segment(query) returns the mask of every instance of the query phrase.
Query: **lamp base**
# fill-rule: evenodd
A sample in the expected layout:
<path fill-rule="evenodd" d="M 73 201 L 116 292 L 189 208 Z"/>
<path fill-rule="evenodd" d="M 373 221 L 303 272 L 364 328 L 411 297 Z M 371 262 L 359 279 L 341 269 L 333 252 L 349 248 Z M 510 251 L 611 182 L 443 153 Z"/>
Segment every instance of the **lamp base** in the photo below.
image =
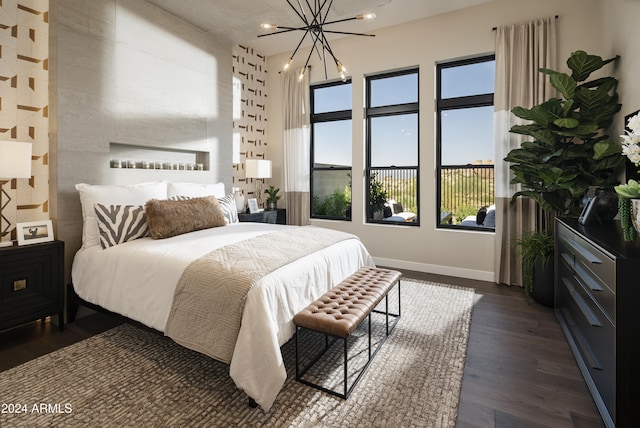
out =
<path fill-rule="evenodd" d="M 0 248 L 13 246 L 13 241 L 1 241 L 0 244 Z"/>

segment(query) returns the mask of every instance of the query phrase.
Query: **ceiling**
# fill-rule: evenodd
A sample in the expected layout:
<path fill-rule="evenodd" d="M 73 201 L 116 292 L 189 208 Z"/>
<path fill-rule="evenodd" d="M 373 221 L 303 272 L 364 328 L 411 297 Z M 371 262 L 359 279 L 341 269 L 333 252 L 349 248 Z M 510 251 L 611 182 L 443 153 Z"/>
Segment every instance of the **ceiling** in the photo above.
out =
<path fill-rule="evenodd" d="M 266 55 L 272 55 L 294 49 L 302 33 L 298 33 L 293 37 L 288 33 L 258 38 L 257 36 L 269 31 L 259 27 L 263 23 L 270 23 L 285 26 L 300 27 L 302 22 L 285 0 L 148 0 L 147 1 L 185 20 L 202 29 L 218 36 L 228 38 L 235 44 L 246 44 Z M 376 19 L 369 21 L 352 21 L 345 23 L 332 25 L 326 29 L 345 31 L 370 33 L 377 29 L 489 2 L 494 0 L 334 0 L 330 10 L 329 20 L 334 20 L 352 17 L 359 13 L 372 12 L 376 14 Z M 297 5 L 299 0 L 290 0 L 292 4 Z M 300 0 L 303 4 L 307 5 L 307 0 Z M 314 0 L 308 0 L 312 5 Z"/>

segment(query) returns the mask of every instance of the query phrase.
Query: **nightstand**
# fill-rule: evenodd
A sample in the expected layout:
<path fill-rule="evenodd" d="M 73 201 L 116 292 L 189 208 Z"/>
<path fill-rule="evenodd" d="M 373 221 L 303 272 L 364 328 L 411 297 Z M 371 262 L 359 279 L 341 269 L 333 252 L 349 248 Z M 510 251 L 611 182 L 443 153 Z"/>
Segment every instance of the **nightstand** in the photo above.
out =
<path fill-rule="evenodd" d="M 278 209 L 276 210 L 265 210 L 255 213 L 238 213 L 238 217 L 240 222 L 256 222 L 261 223 L 282 224 L 286 224 L 286 209 Z"/>
<path fill-rule="evenodd" d="M 58 315 L 58 326 L 60 331 L 64 331 L 64 241 L 53 241 L 45 243 L 0 248 L 0 331 L 56 314 Z"/>
<path fill-rule="evenodd" d="M 275 224 L 277 219 L 277 211 L 273 210 L 269 211 L 270 210 L 266 210 L 255 213 L 238 213 L 238 218 L 240 222 L 247 222 L 268 223 Z"/>

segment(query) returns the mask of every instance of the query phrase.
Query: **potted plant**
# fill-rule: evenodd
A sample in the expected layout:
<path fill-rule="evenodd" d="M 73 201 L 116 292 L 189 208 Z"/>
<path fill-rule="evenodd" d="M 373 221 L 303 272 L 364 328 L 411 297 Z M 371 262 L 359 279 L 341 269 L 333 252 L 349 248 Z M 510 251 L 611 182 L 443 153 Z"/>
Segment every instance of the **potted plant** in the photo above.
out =
<path fill-rule="evenodd" d="M 280 188 L 276 188 L 275 186 L 271 185 L 270 184 L 269 188 L 264 191 L 265 194 L 268 194 L 268 198 L 266 199 L 267 209 L 270 210 L 276 210 L 277 208 L 277 201 L 281 198 L 278 194 L 280 190 Z"/>
<path fill-rule="evenodd" d="M 537 302 L 546 306 L 552 307 L 554 302 L 553 277 L 554 236 L 547 232 L 539 232 L 535 231 L 520 238 L 517 242 L 522 256 L 523 270 L 523 286 L 527 299 L 533 297 Z M 534 278 L 537 278 L 538 283 L 547 284 L 551 284 L 551 287 L 545 286 L 540 286 L 534 287 Z M 551 265 L 551 269 L 547 268 Z"/>
<path fill-rule="evenodd" d="M 373 173 L 370 175 L 369 190 L 369 210 L 370 208 L 369 219 L 381 220 L 384 207 L 388 197 L 388 194 L 384 187 L 384 185 L 377 177 L 377 173 Z"/>
<path fill-rule="evenodd" d="M 512 184 L 520 184 L 522 188 L 511 197 L 511 205 L 520 197 L 531 198 L 537 202 L 545 214 L 543 223 L 537 225 L 537 231 L 553 237 L 554 218 L 558 215 L 578 217 L 581 209 L 582 197 L 590 186 L 612 186 L 615 182 L 613 172 L 621 164 L 620 147 L 603 132 L 612 122 L 614 116 L 621 108 L 616 90 L 618 81 L 612 77 L 604 77 L 587 81 L 591 74 L 619 58 L 618 56 L 604 61 L 600 56 L 590 55 L 583 51 L 572 52 L 567 62 L 571 74 L 540 68 L 541 73 L 548 75 L 552 86 L 561 94 L 561 98 L 552 98 L 529 109 L 517 107 L 511 111 L 517 116 L 532 123 L 511 127 L 510 132 L 529 136 L 533 140 L 522 143 L 521 147 L 510 151 L 504 160 L 511 163 L 510 168 L 513 173 Z M 528 248 L 522 248 L 523 259 L 528 257 Z M 553 287 L 553 281 L 550 282 L 539 286 Z M 547 269 L 553 270 L 553 263 L 546 263 Z M 538 281 L 534 278 L 533 290 L 538 286 Z M 523 272 L 526 278 L 531 272 Z"/>

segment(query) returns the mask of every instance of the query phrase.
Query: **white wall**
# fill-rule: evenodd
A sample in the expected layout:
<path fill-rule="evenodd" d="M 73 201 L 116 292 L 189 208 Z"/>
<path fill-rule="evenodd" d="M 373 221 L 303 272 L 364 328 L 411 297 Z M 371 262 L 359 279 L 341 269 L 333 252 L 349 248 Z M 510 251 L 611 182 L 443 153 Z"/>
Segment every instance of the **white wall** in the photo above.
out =
<path fill-rule="evenodd" d="M 603 45 L 606 52 L 603 56 L 611 57 L 617 54 L 621 57 L 617 67 L 616 74 L 619 81 L 618 91 L 622 105 L 621 112 L 618 116 L 610 133 L 615 140 L 624 128 L 624 116 L 640 109 L 640 86 L 637 82 L 640 68 L 640 26 L 637 21 L 640 16 L 640 0 L 604 0 L 602 6 L 602 18 L 601 25 L 603 29 Z"/>
<path fill-rule="evenodd" d="M 81 219 L 80 203 L 74 184 L 84 182 L 91 184 L 120 184 L 162 180 L 200 182 L 224 181 L 230 190 L 232 179 L 232 43 L 218 39 L 142 0 L 60 0 L 51 3 L 51 146 L 56 168 L 51 174 L 52 218 L 58 219 L 58 237 L 66 242 L 67 263 L 80 245 Z M 112 142 L 143 146 L 209 152 L 209 171 L 167 171 L 110 169 L 109 161 L 114 155 L 109 151 Z"/>
<path fill-rule="evenodd" d="M 559 15 L 558 25 L 559 63 L 563 65 L 571 52 L 580 49 L 598 55 L 601 51 L 600 0 L 498 0 L 490 3 L 377 31 L 375 38 L 346 38 L 330 43 L 336 55 L 346 65 L 353 80 L 353 201 L 353 220 L 349 222 L 313 220 L 313 224 L 350 232 L 359 236 L 379 264 L 391 266 L 493 281 L 494 234 L 490 233 L 437 230 L 435 226 L 435 125 L 434 108 L 435 64 L 441 61 L 494 52 L 494 36 L 493 27 L 548 16 Z M 363 116 L 364 98 L 364 77 L 368 74 L 414 66 L 420 66 L 420 160 L 421 170 L 420 227 L 387 226 L 364 223 L 364 191 L 365 141 Z M 282 162 L 282 147 L 277 136 L 282 134 L 282 113 L 280 80 L 276 71 L 285 63 L 290 52 L 268 58 L 269 77 L 267 82 L 270 147 L 269 157 L 276 162 Z M 324 80 L 321 63 L 314 59 L 311 74 L 312 83 Z M 329 67 L 330 79 L 338 78 L 334 67 Z M 298 52 L 297 58 L 305 58 L 309 50 Z M 292 36 L 292 50 L 298 41 Z M 355 32 L 358 22 L 353 22 Z"/>

